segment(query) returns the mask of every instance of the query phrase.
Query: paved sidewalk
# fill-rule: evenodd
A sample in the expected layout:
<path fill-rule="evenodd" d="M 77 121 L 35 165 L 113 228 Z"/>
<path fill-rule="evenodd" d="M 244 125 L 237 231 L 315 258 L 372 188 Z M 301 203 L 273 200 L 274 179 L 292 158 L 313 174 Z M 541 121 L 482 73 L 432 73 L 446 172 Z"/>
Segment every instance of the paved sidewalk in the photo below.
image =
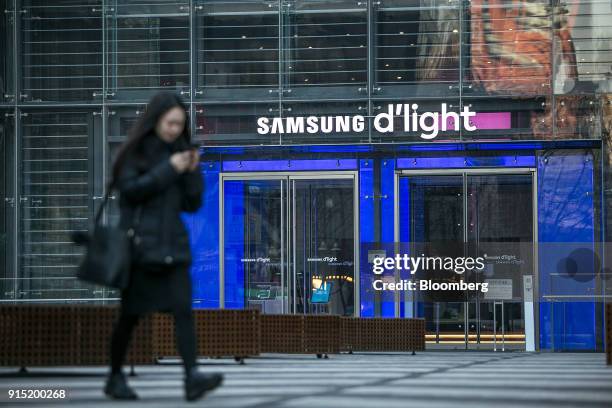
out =
<path fill-rule="evenodd" d="M 612 407 L 612 367 L 605 366 L 602 354 L 457 352 L 431 352 L 414 355 L 399 353 L 367 353 L 331 355 L 329 359 L 318 359 L 314 356 L 266 354 L 246 361 L 246 365 L 239 365 L 229 359 L 201 360 L 203 370 L 220 371 L 226 374 L 224 386 L 195 403 L 185 403 L 183 398 L 181 365 L 136 366 L 137 376 L 128 379 L 140 396 L 140 401 L 119 404 L 104 397 L 102 389 L 106 367 L 33 368 L 29 377 L 13 377 L 14 369 L 0 368 L 0 405 L 7 406 L 7 388 L 59 388 L 67 390 L 68 398 L 63 401 L 21 401 L 8 406 L 63 406 L 71 403 L 76 406 L 92 408 L 100 406 L 158 407 L 203 406 L 218 408 L 229 407 L 355 408 L 364 407 L 380 408 L 411 407 L 427 408 L 440 407 L 460 408 L 499 407 Z"/>

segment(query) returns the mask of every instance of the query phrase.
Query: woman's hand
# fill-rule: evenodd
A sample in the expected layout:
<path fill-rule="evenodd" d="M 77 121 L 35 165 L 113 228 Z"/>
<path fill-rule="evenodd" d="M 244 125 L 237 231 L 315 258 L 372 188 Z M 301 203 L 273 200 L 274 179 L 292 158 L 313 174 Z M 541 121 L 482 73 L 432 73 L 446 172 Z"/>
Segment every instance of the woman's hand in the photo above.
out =
<path fill-rule="evenodd" d="M 199 150 L 196 148 L 190 150 L 191 156 L 191 163 L 189 167 L 188 166 L 188 171 L 194 171 L 198 169 L 200 160 Z"/>
<path fill-rule="evenodd" d="M 183 151 L 177 152 L 172 154 L 169 160 L 171 164 L 178 173 L 182 173 L 189 169 L 192 165 L 192 158 L 193 156 L 192 151 Z"/>

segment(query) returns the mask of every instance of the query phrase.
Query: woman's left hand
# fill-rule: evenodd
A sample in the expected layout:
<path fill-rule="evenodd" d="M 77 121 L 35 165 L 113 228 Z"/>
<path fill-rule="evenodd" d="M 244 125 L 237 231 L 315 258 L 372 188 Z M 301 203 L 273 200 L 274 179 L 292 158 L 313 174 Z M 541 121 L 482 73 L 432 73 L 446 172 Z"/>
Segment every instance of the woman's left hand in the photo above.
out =
<path fill-rule="evenodd" d="M 198 149 L 193 149 L 189 152 L 191 152 L 191 162 L 187 170 L 190 171 L 194 171 L 198 169 L 199 165 L 200 158 L 199 151 Z"/>

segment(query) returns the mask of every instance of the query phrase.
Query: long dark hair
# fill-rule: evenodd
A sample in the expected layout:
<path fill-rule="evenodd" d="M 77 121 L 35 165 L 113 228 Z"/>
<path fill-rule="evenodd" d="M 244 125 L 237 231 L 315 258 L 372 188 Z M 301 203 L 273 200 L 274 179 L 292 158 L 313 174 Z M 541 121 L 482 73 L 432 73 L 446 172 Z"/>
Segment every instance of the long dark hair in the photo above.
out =
<path fill-rule="evenodd" d="M 112 174 L 112 178 L 109 182 L 109 187 L 113 185 L 118 178 L 122 167 L 129 153 L 133 151 L 138 152 L 148 137 L 155 134 L 155 129 L 160 118 L 167 112 L 173 108 L 180 107 L 185 111 L 185 125 L 182 133 L 178 138 L 182 138 L 184 143 L 189 144 L 191 140 L 188 111 L 186 106 L 179 95 L 173 92 L 163 91 L 154 95 L 148 103 L 144 112 L 128 132 L 128 139 L 119 148 L 113 165 Z"/>

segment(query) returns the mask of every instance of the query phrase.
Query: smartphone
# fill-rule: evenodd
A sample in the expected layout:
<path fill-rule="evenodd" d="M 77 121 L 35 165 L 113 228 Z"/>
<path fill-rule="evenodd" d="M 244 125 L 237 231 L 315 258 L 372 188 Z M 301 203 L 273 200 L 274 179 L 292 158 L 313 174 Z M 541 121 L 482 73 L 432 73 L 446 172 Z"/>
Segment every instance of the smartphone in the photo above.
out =
<path fill-rule="evenodd" d="M 184 150 L 189 150 L 197 149 L 199 152 L 200 146 L 201 148 L 200 144 L 196 143 L 189 143 L 185 148 L 184 146 Z"/>

